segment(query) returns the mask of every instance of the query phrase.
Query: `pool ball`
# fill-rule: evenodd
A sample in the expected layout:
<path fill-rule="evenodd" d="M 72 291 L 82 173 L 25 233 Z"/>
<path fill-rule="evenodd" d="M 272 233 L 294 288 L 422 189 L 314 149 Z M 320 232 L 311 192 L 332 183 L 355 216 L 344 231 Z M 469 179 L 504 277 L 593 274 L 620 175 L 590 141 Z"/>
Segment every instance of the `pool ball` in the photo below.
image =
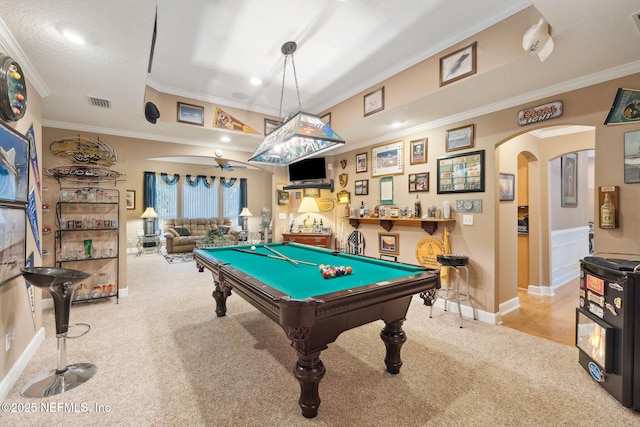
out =
<path fill-rule="evenodd" d="M 347 266 L 346 269 L 346 273 L 348 274 L 352 274 L 352 270 L 353 271 L 351 266 Z"/>
<path fill-rule="evenodd" d="M 252 250 L 256 250 L 256 246 L 251 246 L 250 250 L 251 249 Z"/>

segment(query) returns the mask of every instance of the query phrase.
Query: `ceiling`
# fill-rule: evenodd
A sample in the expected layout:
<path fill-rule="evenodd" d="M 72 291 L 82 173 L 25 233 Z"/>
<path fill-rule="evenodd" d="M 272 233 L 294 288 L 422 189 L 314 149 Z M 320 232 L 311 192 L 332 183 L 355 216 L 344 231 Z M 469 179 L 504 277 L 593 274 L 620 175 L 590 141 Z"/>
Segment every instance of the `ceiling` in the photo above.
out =
<path fill-rule="evenodd" d="M 532 5 L 549 21 L 556 49 L 544 63 L 528 56 L 463 84 L 450 85 L 398 111 L 382 111 L 354 125 L 335 129 L 347 142 L 342 151 L 416 132 L 629 74 L 640 71 L 640 33 L 631 16 L 640 12 L 638 0 L 487 0 L 479 1 L 413 0 L 269 0 L 135 0 L 86 1 L 40 0 L 16 5 L 16 1 L 0 0 L 0 40 L 43 98 L 43 126 L 146 139 L 191 144 L 248 152 L 247 159 L 261 141 L 261 137 L 229 132 L 230 142 L 221 142 L 221 130 L 159 121 L 154 125 L 144 120 L 145 87 L 197 101 L 247 110 L 276 117 L 299 111 L 291 60 L 287 66 L 284 91 L 282 43 L 292 40 L 299 45 L 294 57 L 302 110 L 318 114 L 419 62 Z M 87 42 L 83 45 L 70 44 L 60 33 L 65 28 L 83 35 Z M 110 101 L 110 108 L 91 107 L 88 96 Z M 157 10 L 157 34 L 151 62 L 152 42 Z M 403 126 L 391 129 L 389 125 L 401 115 Z M 248 83 L 253 76 L 263 80 L 259 87 Z M 161 115 L 175 115 L 174 111 L 161 111 Z M 464 103 L 446 101 L 464 98 Z M 467 96 L 473 83 L 473 97 Z"/>

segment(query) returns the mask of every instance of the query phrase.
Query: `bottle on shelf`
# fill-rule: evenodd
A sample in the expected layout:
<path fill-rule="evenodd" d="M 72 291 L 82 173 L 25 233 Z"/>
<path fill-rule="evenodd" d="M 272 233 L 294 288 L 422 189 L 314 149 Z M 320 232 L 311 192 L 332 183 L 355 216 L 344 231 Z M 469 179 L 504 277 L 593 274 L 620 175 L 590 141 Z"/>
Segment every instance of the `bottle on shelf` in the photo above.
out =
<path fill-rule="evenodd" d="M 348 204 L 346 204 L 345 207 L 344 216 L 346 217 L 350 217 L 350 208 Z"/>
<path fill-rule="evenodd" d="M 417 199 L 417 195 L 416 197 L 416 200 L 414 206 L 414 215 L 416 218 L 420 218 L 422 214 L 421 213 L 421 204 L 420 200 Z"/>
<path fill-rule="evenodd" d="M 615 228 L 616 224 L 615 223 L 615 208 L 611 201 L 610 194 L 606 191 L 603 204 L 600 209 L 601 221 L 601 225 L 600 223 L 601 228 Z"/>
<path fill-rule="evenodd" d="M 364 217 L 365 210 L 364 201 L 361 201 L 361 207 L 360 205 L 359 215 L 361 218 Z"/>

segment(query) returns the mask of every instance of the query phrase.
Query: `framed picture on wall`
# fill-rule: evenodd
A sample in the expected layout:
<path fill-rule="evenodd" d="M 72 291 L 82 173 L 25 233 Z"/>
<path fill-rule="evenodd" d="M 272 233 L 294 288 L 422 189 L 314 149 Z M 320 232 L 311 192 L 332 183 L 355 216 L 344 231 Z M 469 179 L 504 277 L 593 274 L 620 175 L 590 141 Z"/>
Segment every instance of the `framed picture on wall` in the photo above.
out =
<path fill-rule="evenodd" d="M 409 174 L 408 179 L 408 192 L 429 192 L 429 172 L 423 172 L 425 173 Z"/>
<path fill-rule="evenodd" d="M 26 202 L 27 200 L 29 170 L 28 169 L 29 143 L 26 137 L 3 123 L 0 125 L 0 200 L 8 202 Z"/>
<path fill-rule="evenodd" d="M 384 110 L 384 87 L 376 90 L 365 95 L 363 99 L 364 101 L 364 115 L 365 117 L 380 111 Z"/>
<path fill-rule="evenodd" d="M 445 131 L 446 132 L 445 148 L 447 152 L 466 149 L 474 147 L 474 124 L 465 126 Z"/>
<path fill-rule="evenodd" d="M 499 178 L 499 201 L 513 201 L 515 198 L 515 175 L 508 173 L 500 173 Z"/>
<path fill-rule="evenodd" d="M 355 195 L 367 195 L 369 194 L 368 187 L 368 181 L 370 180 L 366 179 L 368 180 L 356 180 L 355 183 Z"/>
<path fill-rule="evenodd" d="M 133 190 L 126 190 L 126 209 L 129 210 L 134 210 L 135 208 L 135 191 Z"/>
<path fill-rule="evenodd" d="M 20 207 L 0 206 L 0 222 L 3 226 L 3 233 L 0 233 L 0 267 L 0 285 L 22 274 L 20 268 L 25 266 L 26 238 L 26 210 Z"/>
<path fill-rule="evenodd" d="M 204 125 L 204 107 L 178 102 L 177 105 L 177 121 L 181 123 L 185 123 L 197 125 L 202 126 Z"/>
<path fill-rule="evenodd" d="M 476 42 L 473 43 L 446 56 L 440 58 L 440 86 L 443 86 L 461 79 L 476 73 Z"/>
<path fill-rule="evenodd" d="M 410 165 L 418 164 L 427 163 L 427 138 L 423 138 L 425 139 L 415 140 L 410 142 Z"/>
<path fill-rule="evenodd" d="M 399 233 L 385 233 L 379 232 L 379 252 L 386 254 L 399 255 Z"/>
<path fill-rule="evenodd" d="M 578 201 L 578 188 L 577 179 L 578 157 L 577 153 L 570 153 L 561 157 L 561 207 L 577 207 Z"/>
<path fill-rule="evenodd" d="M 390 175 L 403 173 L 403 141 L 396 141 L 376 146 L 372 148 L 372 176 Z"/>
<path fill-rule="evenodd" d="M 478 151 L 444 157 L 437 158 L 437 194 L 450 193 L 481 192 L 485 192 L 484 181 L 484 156 L 485 150 Z"/>
<path fill-rule="evenodd" d="M 624 133 L 624 183 L 640 183 L 640 131 L 635 131 L 631 132 Z"/>
<path fill-rule="evenodd" d="M 365 152 L 366 153 L 361 153 L 356 155 L 356 173 L 368 172 L 367 171 L 367 153 Z"/>

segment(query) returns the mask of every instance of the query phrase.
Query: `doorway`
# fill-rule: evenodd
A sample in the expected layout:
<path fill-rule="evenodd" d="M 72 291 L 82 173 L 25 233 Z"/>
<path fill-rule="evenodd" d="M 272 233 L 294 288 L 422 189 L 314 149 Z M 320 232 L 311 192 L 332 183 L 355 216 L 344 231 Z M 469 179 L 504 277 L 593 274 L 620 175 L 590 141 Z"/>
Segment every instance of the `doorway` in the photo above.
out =
<path fill-rule="evenodd" d="M 496 151 L 497 171 L 516 174 L 516 199 L 512 202 L 498 201 L 499 244 L 500 261 L 499 268 L 499 306 L 502 324 L 527 333 L 570 345 L 574 344 L 575 311 L 578 301 L 578 284 L 577 274 L 559 277 L 553 258 L 558 249 L 554 244 L 556 234 L 563 234 L 565 228 L 588 227 L 588 221 L 579 224 L 571 223 L 571 219 L 577 217 L 581 219 L 586 211 L 593 217 L 594 207 L 593 173 L 595 137 L 594 127 L 552 127 L 516 136 L 500 144 Z M 582 151 L 580 199 L 579 207 L 571 209 L 560 206 L 560 176 L 558 163 L 561 155 Z M 518 227 L 508 225 L 516 220 Z M 579 271 L 579 257 L 575 260 Z"/>

